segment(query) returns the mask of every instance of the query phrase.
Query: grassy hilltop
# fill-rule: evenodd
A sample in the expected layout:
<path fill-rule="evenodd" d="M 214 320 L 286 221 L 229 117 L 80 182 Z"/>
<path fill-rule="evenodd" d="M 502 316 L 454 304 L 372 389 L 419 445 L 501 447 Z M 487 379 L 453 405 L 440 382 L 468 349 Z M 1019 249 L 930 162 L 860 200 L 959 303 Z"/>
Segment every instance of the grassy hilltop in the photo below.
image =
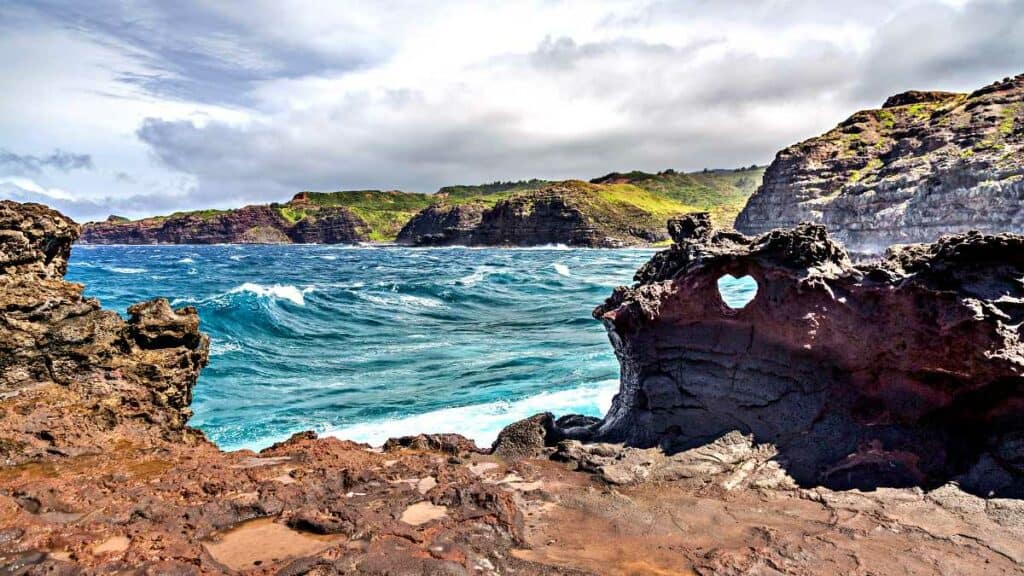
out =
<path fill-rule="evenodd" d="M 347 210 L 364 222 L 367 240 L 379 242 L 394 241 L 402 226 L 431 206 L 466 206 L 485 209 L 507 200 L 521 198 L 544 190 L 573 195 L 573 199 L 590 218 L 623 226 L 635 223 L 639 226 L 663 228 L 665 219 L 675 215 L 696 211 L 710 211 L 718 224 L 730 226 L 746 200 L 758 188 L 764 173 L 764 167 L 752 167 L 733 170 L 708 170 L 686 174 L 669 170 L 657 173 L 634 172 L 609 174 L 586 182 L 575 181 L 555 182 L 537 179 L 483 184 L 446 186 L 432 194 L 397 191 L 363 190 L 328 192 L 303 191 L 287 202 L 229 210 L 205 209 L 135 220 L 113 216 L 104 222 L 86 224 L 89 237 L 124 243 L 137 243 L 138 238 L 161 238 L 160 229 L 187 221 L 192 225 L 237 220 L 236 215 L 259 208 L 261 215 L 261 226 L 287 228 L 314 222 L 340 210 Z M 142 228 L 144 233 L 130 237 L 117 231 Z M 280 222 L 268 221 L 268 214 Z M 159 241 L 175 242 L 173 237 Z"/>

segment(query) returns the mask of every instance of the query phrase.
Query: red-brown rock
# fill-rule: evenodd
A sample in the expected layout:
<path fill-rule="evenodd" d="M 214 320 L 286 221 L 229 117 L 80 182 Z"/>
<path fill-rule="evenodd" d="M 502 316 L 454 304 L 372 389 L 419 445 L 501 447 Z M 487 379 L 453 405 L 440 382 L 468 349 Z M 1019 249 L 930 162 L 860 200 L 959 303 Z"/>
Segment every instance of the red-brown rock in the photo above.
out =
<path fill-rule="evenodd" d="M 819 225 L 803 225 L 754 237 L 712 229 L 706 214 L 696 214 L 669 225 L 676 243 L 639 269 L 634 287 L 618 289 L 594 314 L 604 321 L 622 366 L 622 387 L 595 438 L 645 447 L 659 445 L 672 452 L 694 447 L 734 430 L 752 434 L 757 441 L 776 445 L 788 472 L 802 484 L 840 488 L 903 485 L 936 486 L 954 478 L 975 492 L 1024 495 L 1022 436 L 1024 432 L 1024 353 L 1018 328 L 1024 316 L 1024 236 L 969 234 L 947 237 L 934 244 L 896 249 L 877 262 L 855 266 Z M 717 280 L 726 275 L 754 277 L 758 295 L 741 310 L 727 307 L 717 290 Z"/>

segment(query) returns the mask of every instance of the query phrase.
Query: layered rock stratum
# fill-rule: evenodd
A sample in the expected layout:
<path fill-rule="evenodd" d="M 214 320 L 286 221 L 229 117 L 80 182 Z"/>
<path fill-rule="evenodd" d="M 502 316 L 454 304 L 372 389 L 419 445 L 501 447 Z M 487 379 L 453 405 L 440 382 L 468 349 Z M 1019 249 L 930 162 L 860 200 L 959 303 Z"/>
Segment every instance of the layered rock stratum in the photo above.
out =
<path fill-rule="evenodd" d="M 716 217 L 730 222 L 761 179 L 764 169 L 754 166 L 745 169 L 705 171 L 698 173 L 679 173 L 669 170 L 655 174 L 640 172 L 614 173 L 586 182 L 572 180 L 561 182 L 531 181 L 531 188 L 520 188 L 483 195 L 468 195 L 466 190 L 442 190 L 438 195 L 438 201 L 411 218 L 398 234 L 397 241 L 402 244 L 418 246 L 532 246 L 553 244 L 608 248 L 643 245 L 666 241 L 665 226 L 666 219 L 702 208 L 713 209 Z"/>
<path fill-rule="evenodd" d="M 827 133 L 781 150 L 768 168 L 763 183 L 736 219 L 736 229 L 747 234 L 760 234 L 775 228 L 790 228 L 802 222 L 822 223 L 833 237 L 857 253 L 877 254 L 893 243 L 933 242 L 944 234 L 976 230 L 988 233 L 1024 231 L 1024 92 L 1024 75 L 1000 81 L 969 94 L 913 91 L 890 97 L 881 109 L 858 112 Z"/>
<path fill-rule="evenodd" d="M 7 574 L 445 574 L 975 574 L 1024 573 L 1024 504 L 1021 500 L 975 496 L 950 483 L 934 488 L 883 488 L 870 492 L 802 486 L 789 474 L 779 448 L 737 428 L 702 446 L 677 451 L 589 440 L 600 427 L 624 422 L 623 397 L 629 395 L 631 356 L 623 355 L 624 383 L 617 410 L 602 422 L 586 417 L 539 415 L 506 428 L 489 452 L 454 434 L 397 437 L 380 449 L 304 432 L 259 452 L 221 452 L 187 424 L 189 401 L 209 348 L 193 309 L 174 310 L 162 299 L 131 306 L 127 322 L 62 278 L 78 226 L 45 206 L 0 202 L 0 448 L 0 572 Z M 954 247 L 913 249 L 869 274 L 950 276 L 951 286 L 979 294 L 973 326 L 1013 309 L 1011 292 L 1002 300 L 990 298 L 1015 265 L 996 275 L 985 263 L 955 274 L 963 260 L 943 260 L 955 269 L 921 268 Z M 763 258 L 781 258 L 803 271 L 813 261 L 842 272 L 846 260 L 827 242 L 787 242 L 785 234 Z M 670 230 L 679 243 L 642 270 L 641 293 L 658 282 L 671 294 L 669 272 L 696 240 L 689 221 L 677 221 Z M 672 335 L 660 331 L 659 349 L 688 348 L 695 337 L 707 339 L 710 359 L 718 352 L 713 322 L 698 319 L 690 328 L 678 322 Z M 1010 416 L 1020 407 L 1007 399 L 1005 382 L 996 398 L 974 405 L 992 426 L 978 429 L 986 434 L 1002 430 L 992 401 Z M 922 288 L 906 311 L 931 309 L 945 323 L 950 300 Z M 728 399 L 730 380 L 707 370 L 694 372 Z M 965 368 L 986 376 L 1003 370 L 1009 360 L 994 354 L 994 369 L 965 360 Z M 997 443 L 999 466 L 1013 460 L 1013 444 Z M 624 338 L 642 338 L 657 326 L 640 322 Z M 815 294 L 821 279 L 810 273 L 805 289 Z M 794 271 L 774 268 L 784 287 Z M 994 329 L 985 342 L 997 342 L 1003 333 Z M 649 424 L 640 410 L 636 429 Z M 975 345 L 966 343 L 955 349 L 971 353 Z M 781 401 L 775 405 L 783 413 L 793 407 Z"/>
<path fill-rule="evenodd" d="M 560 244 L 578 246 L 609 248 L 657 242 L 668 238 L 663 231 L 664 218 L 635 205 L 616 203 L 600 197 L 600 187 L 580 182 L 565 182 L 498 201 L 492 206 L 480 203 L 448 205 L 443 203 L 432 206 L 415 216 L 400 232 L 397 239 L 399 243 L 420 246 L 464 245 L 469 246 L 530 246 Z"/>
<path fill-rule="evenodd" d="M 755 166 L 747 168 L 684 173 L 674 171 L 613 173 L 589 182 L 528 180 L 442 188 L 435 194 L 373 190 L 356 190 L 333 192 L 300 192 L 287 202 L 225 210 L 198 210 L 135 220 L 111 215 L 106 221 L 85 223 L 80 241 L 93 244 L 325 243 L 390 242 L 418 245 L 539 245 L 556 243 L 600 247 L 642 244 L 665 239 L 664 223 L 670 217 L 698 210 L 711 210 L 717 219 L 730 222 L 760 181 L 765 169 Z"/>
<path fill-rule="evenodd" d="M 307 210 L 298 212 L 310 204 L 299 199 L 286 208 L 269 205 L 256 205 L 225 211 L 211 210 L 191 212 L 132 221 L 112 216 L 104 222 L 90 223 L 84 227 L 81 242 L 88 244 L 214 244 L 218 243 L 263 244 L 313 243 L 322 244 L 356 243 L 369 240 L 369 227 L 366 222 L 346 207 L 335 206 L 325 207 L 313 206 Z"/>

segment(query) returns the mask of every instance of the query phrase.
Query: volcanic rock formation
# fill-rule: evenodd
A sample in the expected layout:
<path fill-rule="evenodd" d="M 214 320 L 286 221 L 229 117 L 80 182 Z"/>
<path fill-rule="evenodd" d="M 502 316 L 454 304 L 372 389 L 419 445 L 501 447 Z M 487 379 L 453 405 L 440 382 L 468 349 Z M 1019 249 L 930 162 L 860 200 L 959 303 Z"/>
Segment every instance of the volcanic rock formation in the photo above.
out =
<path fill-rule="evenodd" d="M 749 235 L 808 222 L 823 224 L 832 236 L 856 253 L 879 253 L 892 243 L 932 242 L 944 234 L 978 230 L 988 233 L 1024 231 L 1024 74 L 966 94 L 939 92 L 909 92 L 889 98 L 881 109 L 858 112 L 827 133 L 781 150 L 765 174 L 763 182 L 736 220 L 736 229 Z"/>
<path fill-rule="evenodd" d="M 81 241 L 88 244 L 203 244 L 226 243 L 264 244 L 315 243 L 327 244 L 360 242 L 369 239 L 367 224 L 350 210 L 344 207 L 321 207 L 293 222 L 284 217 L 279 207 L 268 205 L 253 205 L 229 211 L 199 211 L 133 221 L 129 221 L 113 216 L 104 222 L 90 223 L 84 226 Z"/>
<path fill-rule="evenodd" d="M 98 300 L 82 297 L 83 286 L 63 281 L 72 242 L 79 234 L 79 226 L 45 206 L 4 201 L 0 203 L 0 312 L 0 392 L 6 398 L 16 398 L 32 409 L 6 411 L 0 447 L 0 454 L 8 465 L 34 460 L 44 453 L 73 454 L 103 452 L 111 435 L 147 438 L 155 435 L 188 443 L 191 432 L 185 428 L 194 385 L 208 354 L 208 339 L 198 331 L 198 317 L 193 307 L 173 311 L 165 300 L 159 299 L 131 306 L 127 323 L 117 313 L 101 309 Z"/>
<path fill-rule="evenodd" d="M 378 449 L 304 432 L 259 452 L 222 452 L 185 423 L 197 373 L 206 360 L 208 346 L 193 309 L 174 310 L 162 299 L 131 306 L 127 322 L 82 294 L 82 287 L 62 280 L 77 225 L 44 206 L 1 202 L 0 213 L 0 574 L 280 574 L 284 575 L 481 574 L 557 575 L 608 574 L 993 574 L 1024 573 L 1024 501 L 971 496 L 951 484 L 931 491 L 883 489 L 870 493 L 799 489 L 780 464 L 780 449 L 733 431 L 706 445 L 676 453 L 604 443 L 581 443 L 600 423 L 585 417 L 540 415 L 513 425 L 500 434 L 490 455 L 456 433 L 395 438 Z M 976 306 L 979 319 L 1012 307 L 1012 293 L 990 305 L 999 280 L 1017 273 L 1011 258 L 1004 274 L 983 263 L 963 273 L 924 264 L 957 261 L 910 251 L 870 275 L 933 275 L 968 293 L 985 293 Z M 785 233 L 762 255 L 775 255 L 800 269 L 822 260 L 841 271 L 846 261 L 826 242 L 787 242 Z M 675 223 L 671 231 L 683 243 L 645 269 L 650 279 L 675 272 L 696 228 L 716 236 L 705 224 L 692 219 Z M 989 407 L 1006 399 L 1006 383 L 995 395 L 959 406 L 1000 430 L 999 417 L 1014 417 L 1017 404 L 1005 403 L 1001 415 Z M 992 471 L 1015 459 L 1012 440 L 995 444 Z M 923 287 L 919 295 L 945 323 L 957 319 Z M 794 270 L 767 267 L 785 284 Z M 976 373 L 990 376 L 1010 360 L 996 356 L 996 367 Z M 637 431 L 651 422 L 638 410 Z M 951 349 L 971 355 L 971 344 Z M 753 251 L 751 240 L 733 239 Z M 907 303 L 909 312 L 928 308 Z M 802 248 L 815 248 L 801 260 Z"/>
<path fill-rule="evenodd" d="M 616 205 L 599 197 L 600 185 L 568 181 L 547 186 L 539 191 L 521 193 L 500 201 L 489 207 L 479 203 L 449 205 L 442 203 L 431 206 L 413 217 L 399 233 L 397 241 L 403 244 L 422 246 L 464 245 L 469 246 L 530 246 L 554 244 L 593 247 L 618 247 L 656 242 L 666 238 L 662 229 L 664 221 L 634 206 Z"/>
<path fill-rule="evenodd" d="M 805 224 L 753 238 L 713 228 L 705 213 L 670 222 L 674 246 L 657 254 L 637 272 L 634 287 L 617 289 L 594 313 L 606 326 L 621 364 L 621 390 L 594 438 L 644 447 L 661 446 L 669 452 L 692 448 L 736 430 L 776 446 L 788 472 L 801 484 L 838 488 L 890 486 L 935 486 L 955 478 L 972 491 L 1024 496 L 1024 350 L 1018 330 L 1024 314 L 1024 236 L 969 234 L 945 237 L 933 245 L 913 245 L 890 251 L 883 260 L 856 266 L 820 225 Z M 723 275 L 754 277 L 758 295 L 742 309 L 732 309 L 721 299 L 716 283 Z"/>

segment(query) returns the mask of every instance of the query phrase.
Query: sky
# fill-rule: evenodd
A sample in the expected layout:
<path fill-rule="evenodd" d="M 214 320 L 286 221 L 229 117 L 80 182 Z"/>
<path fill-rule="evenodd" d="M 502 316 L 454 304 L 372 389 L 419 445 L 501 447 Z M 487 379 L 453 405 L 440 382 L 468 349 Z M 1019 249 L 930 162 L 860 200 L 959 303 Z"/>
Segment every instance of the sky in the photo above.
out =
<path fill-rule="evenodd" d="M 286 200 L 300 190 L 391 189 L 432 193 L 443 185 L 537 178 L 593 178 L 612 171 L 723 168 L 769 163 L 779 149 L 827 130 L 858 109 L 878 107 L 888 95 L 911 89 L 969 91 L 1024 70 L 1024 0 L 914 0 L 835 2 L 792 0 L 615 0 L 582 2 L 557 0 L 392 2 L 300 1 L 0 0 L 0 198 L 46 203 L 83 222 L 112 214 L 137 217 L 188 209 L 219 208 Z"/>

